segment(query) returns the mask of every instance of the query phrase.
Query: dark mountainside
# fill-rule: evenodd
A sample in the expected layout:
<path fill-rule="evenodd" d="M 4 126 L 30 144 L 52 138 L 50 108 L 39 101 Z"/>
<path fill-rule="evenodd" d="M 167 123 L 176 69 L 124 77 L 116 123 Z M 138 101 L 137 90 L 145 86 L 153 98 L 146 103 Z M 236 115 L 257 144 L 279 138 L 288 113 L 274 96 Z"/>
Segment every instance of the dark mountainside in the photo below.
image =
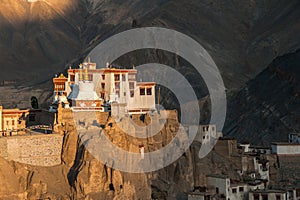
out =
<path fill-rule="evenodd" d="M 263 145 L 268 145 L 273 141 L 288 141 L 288 134 L 292 132 L 299 132 L 300 128 L 299 124 L 300 118 L 300 109 L 299 107 L 300 101 L 299 97 L 300 93 L 300 71 L 299 67 L 300 57 L 300 51 L 280 57 L 276 59 L 262 72 L 252 80 L 248 82 L 244 88 L 234 96 L 230 100 L 228 104 L 230 108 L 227 115 L 227 122 L 224 131 L 226 135 L 237 138 L 241 142 L 250 142 Z"/>
<path fill-rule="evenodd" d="M 228 93 L 228 114 L 224 131 L 225 135 L 237 137 L 239 141 L 247 141 L 267 145 L 272 141 L 287 139 L 287 133 L 299 130 L 299 69 L 297 65 L 300 61 L 300 42 L 298 38 L 300 31 L 300 4 L 298 0 L 283 1 L 279 0 L 225 1 L 209 0 L 205 1 L 191 0 L 158 0 L 146 1 L 142 0 L 130 1 L 113 0 L 109 1 L 99 0 L 46 0 L 29 3 L 25 0 L 0 0 L 0 61 L 1 69 L 0 78 L 1 90 L 0 103 L 5 107 L 29 107 L 30 96 L 36 96 L 41 106 L 46 108 L 51 100 L 51 79 L 54 75 L 65 71 L 70 65 L 77 66 L 94 46 L 116 33 L 136 27 L 157 26 L 170 28 L 184 33 L 194 38 L 206 48 L 221 71 Z M 54 167 L 38 167 L 0 159 L 0 199 L 7 199 L 107 199 L 151 199 L 187 199 L 187 192 L 192 191 L 194 186 L 204 185 L 207 173 L 229 174 L 232 179 L 238 177 L 236 163 L 214 150 L 202 160 L 198 159 L 200 144 L 195 142 L 179 160 L 156 172 L 144 174 L 130 174 L 111 169 L 101 163 L 86 151 L 78 137 L 74 120 L 68 121 L 70 113 L 66 113 L 57 129 L 65 137 L 62 155 L 62 164 Z M 172 66 L 187 76 L 195 88 L 201 104 L 208 105 L 209 98 L 204 84 L 183 58 L 158 50 L 147 50 L 129 53 L 115 61 L 116 65 L 130 66 L 155 61 Z M 122 133 L 115 124 L 108 120 L 105 124 L 105 131 L 119 147 L 138 152 L 138 142 Z M 178 124 L 175 113 L 163 131 L 155 136 L 149 145 L 151 150 L 159 149 L 163 144 L 167 144 Z M 171 107 L 176 105 L 172 96 L 163 94 L 162 100 Z M 276 170 L 277 175 L 289 177 L 288 172 L 294 172 L 287 166 L 280 175 Z M 299 162 L 295 158 L 294 163 L 297 167 Z M 113 183 L 115 191 L 110 190 Z M 288 158 L 285 163 L 292 163 Z M 297 173 L 293 178 L 299 178 Z"/>
<path fill-rule="evenodd" d="M 0 102 L 6 107 L 28 107 L 28 98 L 34 91 L 41 102 L 46 102 L 52 94 L 43 90 L 51 86 L 50 82 L 53 75 L 65 70 L 71 64 L 76 66 L 95 45 L 114 34 L 134 27 L 157 26 L 171 28 L 189 35 L 201 43 L 209 52 L 221 71 L 226 87 L 230 90 L 236 90 L 262 70 L 276 57 L 296 50 L 300 47 L 300 42 L 296 39 L 300 28 L 299 13 L 300 3 L 296 0 L 286 2 L 278 0 L 274 1 L 253 1 L 245 3 L 237 0 L 220 2 L 215 0 L 207 1 L 182 1 L 178 0 L 170 1 L 164 0 L 146 1 L 119 1 L 115 0 L 109 1 L 94 0 L 38 1 L 32 3 L 22 0 L 11 1 L 7 0 L 0 0 L 0 24 L 1 28 L 0 37 L 0 62 L 1 68 L 0 81 L 7 86 L 29 86 L 22 89 L 22 96 L 18 93 L 19 88 L 3 88 L 8 92 L 8 96 L 2 96 Z M 154 53 L 145 51 L 143 58 L 135 56 L 117 64 L 125 64 L 130 67 L 134 64 L 139 64 L 145 61 L 155 61 L 167 63 L 176 68 L 186 69 L 188 65 L 182 59 L 154 51 Z M 194 75 L 190 77 L 197 83 L 200 76 Z M 203 92 L 199 91 L 201 97 Z"/>
<path fill-rule="evenodd" d="M 116 33 L 136 27 L 157 26 L 170 28 L 185 33 L 200 42 L 209 52 L 219 68 L 228 91 L 228 98 L 231 99 L 231 94 L 243 87 L 246 82 L 253 78 L 278 56 L 295 51 L 300 48 L 300 42 L 297 38 L 300 31 L 300 2 L 295 0 L 286 2 L 282 1 L 253 1 L 246 3 L 238 1 L 231 1 L 221 2 L 213 0 L 209 1 L 176 1 L 157 0 L 149 2 L 141 1 L 107 1 L 93 0 L 39 1 L 32 3 L 22 0 L 11 1 L 7 0 L 0 0 L 0 53 L 0 59 L 1 71 L 0 75 L 1 91 L 7 95 L 0 95 L 0 103 L 5 107 L 18 107 L 25 108 L 30 106 L 30 96 L 37 96 L 41 106 L 47 108 L 51 100 L 52 90 L 51 78 L 71 65 L 77 66 L 95 45 Z M 185 75 L 194 87 L 199 98 L 207 97 L 207 89 L 200 76 L 196 74 L 184 59 L 166 52 L 157 50 L 140 50 L 123 56 L 113 63 L 119 65 L 130 66 L 151 62 L 159 62 L 173 67 Z M 162 101 L 170 107 L 177 107 L 172 98 L 170 92 L 163 96 Z M 228 109 L 230 115 L 238 109 L 230 102 Z M 231 122 L 227 120 L 226 132 L 233 134 Z M 259 125 L 253 127 L 253 131 L 263 133 Z M 246 127 L 239 126 L 239 131 L 246 132 Z M 228 119 L 238 119 L 238 114 Z M 273 87 L 281 87 L 275 83 Z M 245 122 L 249 119 L 245 118 Z"/>

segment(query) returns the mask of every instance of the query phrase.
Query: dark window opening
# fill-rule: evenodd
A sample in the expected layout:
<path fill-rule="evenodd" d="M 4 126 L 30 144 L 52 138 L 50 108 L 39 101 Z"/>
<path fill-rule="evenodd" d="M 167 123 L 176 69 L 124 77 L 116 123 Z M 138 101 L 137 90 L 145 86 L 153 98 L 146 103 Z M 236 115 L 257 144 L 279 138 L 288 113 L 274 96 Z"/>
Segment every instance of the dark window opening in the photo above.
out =
<path fill-rule="evenodd" d="M 122 81 L 126 81 L 126 77 L 124 73 L 122 76 Z"/>
<path fill-rule="evenodd" d="M 102 75 L 102 80 L 105 80 L 105 75 Z"/>
<path fill-rule="evenodd" d="M 134 91 L 130 91 L 130 97 L 134 97 Z"/>
<path fill-rule="evenodd" d="M 116 74 L 114 75 L 115 81 L 119 81 L 120 79 L 120 75 L 118 74 Z"/>
<path fill-rule="evenodd" d="M 147 88 L 147 95 L 152 95 L 152 88 Z"/>
<path fill-rule="evenodd" d="M 115 191 L 113 183 L 110 183 L 109 185 L 109 189 L 113 191 Z"/>
<path fill-rule="evenodd" d="M 237 189 L 235 188 L 233 188 L 232 191 L 232 193 L 237 193 Z"/>
<path fill-rule="evenodd" d="M 263 194 L 262 196 L 262 200 L 268 200 L 268 195 L 267 194 Z"/>
<path fill-rule="evenodd" d="M 239 192 L 243 192 L 244 191 L 244 187 L 239 187 Z"/>
<path fill-rule="evenodd" d="M 145 88 L 140 88 L 140 95 L 145 95 Z"/>

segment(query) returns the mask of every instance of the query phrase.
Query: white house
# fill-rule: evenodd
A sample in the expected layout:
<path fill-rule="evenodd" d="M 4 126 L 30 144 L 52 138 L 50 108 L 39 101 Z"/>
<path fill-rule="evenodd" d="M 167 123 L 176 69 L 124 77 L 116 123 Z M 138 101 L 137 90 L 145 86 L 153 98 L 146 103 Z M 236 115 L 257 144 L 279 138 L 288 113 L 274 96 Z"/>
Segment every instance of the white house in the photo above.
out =
<path fill-rule="evenodd" d="M 300 143 L 282 143 L 278 142 L 276 143 L 272 143 L 271 145 L 272 153 L 279 155 L 299 155 L 300 153 Z"/>

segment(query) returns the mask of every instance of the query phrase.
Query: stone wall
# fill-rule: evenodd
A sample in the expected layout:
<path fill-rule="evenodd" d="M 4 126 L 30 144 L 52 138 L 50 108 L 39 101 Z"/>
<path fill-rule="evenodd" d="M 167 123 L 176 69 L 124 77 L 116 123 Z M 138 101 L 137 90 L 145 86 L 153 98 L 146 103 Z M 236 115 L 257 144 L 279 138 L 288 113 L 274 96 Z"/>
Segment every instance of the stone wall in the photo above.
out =
<path fill-rule="evenodd" d="M 8 160 L 11 160 L 26 164 L 42 166 L 52 166 L 57 165 L 61 163 L 61 156 L 63 137 L 62 135 L 54 134 L 33 134 L 35 135 L 18 136 L 4 137 L 0 138 L 0 156 Z"/>

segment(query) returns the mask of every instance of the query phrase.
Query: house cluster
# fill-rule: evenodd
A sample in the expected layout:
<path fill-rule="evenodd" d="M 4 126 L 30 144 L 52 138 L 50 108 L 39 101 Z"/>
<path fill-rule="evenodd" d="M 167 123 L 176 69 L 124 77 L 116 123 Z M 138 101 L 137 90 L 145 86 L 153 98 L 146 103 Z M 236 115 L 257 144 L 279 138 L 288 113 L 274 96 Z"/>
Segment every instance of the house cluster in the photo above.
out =
<path fill-rule="evenodd" d="M 105 68 L 96 69 L 96 64 L 88 60 L 75 69 L 69 68 L 67 76 L 61 74 L 53 79 L 54 89 L 54 102 L 50 109 L 51 111 L 56 112 L 58 102 L 62 104 L 64 108 L 70 108 L 73 112 L 86 111 L 91 111 L 110 112 L 116 116 L 121 116 L 125 114 L 142 114 L 147 112 L 156 111 L 155 102 L 155 82 L 138 82 L 136 79 L 137 73 L 137 69 L 118 69 L 113 67 L 108 63 Z"/>
<path fill-rule="evenodd" d="M 40 125 L 49 126 L 49 127 L 53 125 L 53 113 L 48 112 L 47 110 L 37 109 L 17 109 L 19 108 L 11 109 L 6 109 L 1 106 L 0 107 L 0 137 L 3 136 L 7 136 L 22 135 L 26 133 L 26 131 L 29 131 L 30 126 Z"/>
<path fill-rule="evenodd" d="M 217 199 L 232 200 L 239 200 L 243 199 L 256 200 L 292 200 L 300 199 L 300 189 L 299 185 L 284 184 L 286 186 L 272 185 L 270 183 L 270 171 L 271 159 L 274 166 L 279 161 L 277 160 L 279 156 L 300 155 L 299 148 L 300 134 L 289 134 L 289 143 L 272 143 L 271 148 L 253 146 L 248 143 L 238 144 L 235 139 L 227 138 L 220 138 L 214 148 L 215 152 L 235 164 L 236 168 L 235 170 L 238 175 L 238 177 L 226 174 L 210 174 L 206 175 L 206 185 L 195 186 L 195 190 L 188 195 L 188 200 L 213 200 Z M 200 131 L 199 139 L 204 141 L 209 139 L 210 135 L 214 135 L 216 133 L 210 134 L 213 126 L 209 125 L 204 131 Z"/>

